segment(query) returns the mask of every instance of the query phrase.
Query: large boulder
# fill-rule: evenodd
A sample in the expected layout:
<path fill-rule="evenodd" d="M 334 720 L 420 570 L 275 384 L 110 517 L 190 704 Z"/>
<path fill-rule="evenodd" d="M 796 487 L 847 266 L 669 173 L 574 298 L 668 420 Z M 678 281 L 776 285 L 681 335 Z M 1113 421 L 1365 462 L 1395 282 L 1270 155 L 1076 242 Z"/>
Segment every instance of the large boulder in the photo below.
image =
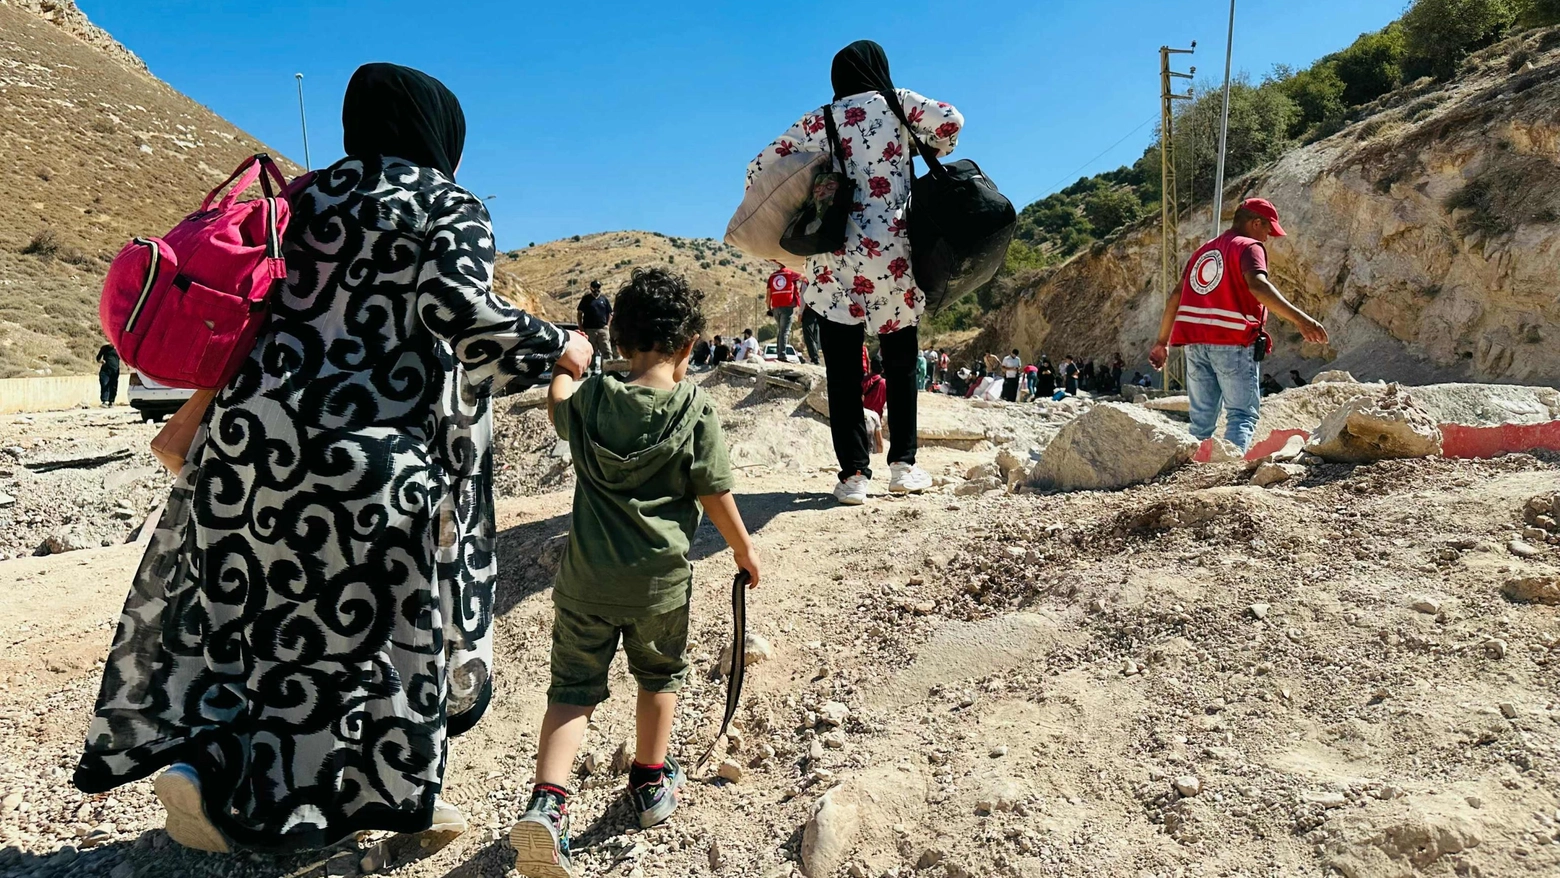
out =
<path fill-rule="evenodd" d="M 1031 480 L 1037 487 L 1066 490 L 1103 490 L 1116 489 L 1147 481 L 1181 466 L 1192 460 L 1200 444 L 1185 428 L 1161 414 L 1138 406 L 1119 403 L 1102 403 L 1068 423 L 1047 447 L 1031 473 Z"/>
<path fill-rule="evenodd" d="M 1306 447 L 1307 451 L 1329 461 L 1361 463 L 1386 459 L 1440 456 L 1442 444 L 1442 432 L 1432 416 L 1412 399 L 1409 393 L 1397 384 L 1389 384 L 1382 390 L 1359 397 L 1338 408 L 1324 418 Z"/>

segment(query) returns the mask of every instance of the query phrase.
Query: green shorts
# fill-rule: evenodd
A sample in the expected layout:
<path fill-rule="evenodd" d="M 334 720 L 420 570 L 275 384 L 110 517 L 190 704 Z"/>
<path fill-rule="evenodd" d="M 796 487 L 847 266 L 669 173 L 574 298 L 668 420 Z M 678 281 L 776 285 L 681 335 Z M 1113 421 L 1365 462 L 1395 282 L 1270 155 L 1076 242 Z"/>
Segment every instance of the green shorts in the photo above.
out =
<path fill-rule="evenodd" d="M 555 606 L 551 659 L 551 682 L 548 692 L 548 702 L 579 706 L 595 706 L 608 698 L 608 671 L 621 638 L 629 669 L 641 689 L 654 693 L 676 692 L 683 686 L 689 671 L 687 652 L 689 607 L 685 604 L 679 608 L 649 617 L 604 617 L 580 613 Z"/>

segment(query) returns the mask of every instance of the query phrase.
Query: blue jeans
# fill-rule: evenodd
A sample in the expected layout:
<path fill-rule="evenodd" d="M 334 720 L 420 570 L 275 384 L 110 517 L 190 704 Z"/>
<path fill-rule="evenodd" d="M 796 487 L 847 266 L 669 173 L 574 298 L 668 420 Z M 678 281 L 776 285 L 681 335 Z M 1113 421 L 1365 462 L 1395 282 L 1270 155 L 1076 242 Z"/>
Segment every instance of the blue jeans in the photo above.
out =
<path fill-rule="evenodd" d="M 1221 404 L 1227 413 L 1225 438 L 1244 451 L 1249 447 L 1255 432 L 1260 406 L 1260 364 L 1254 360 L 1251 347 L 1223 345 L 1191 344 L 1184 347 L 1187 386 L 1190 405 L 1191 432 L 1198 440 L 1210 438 L 1214 432 Z"/>

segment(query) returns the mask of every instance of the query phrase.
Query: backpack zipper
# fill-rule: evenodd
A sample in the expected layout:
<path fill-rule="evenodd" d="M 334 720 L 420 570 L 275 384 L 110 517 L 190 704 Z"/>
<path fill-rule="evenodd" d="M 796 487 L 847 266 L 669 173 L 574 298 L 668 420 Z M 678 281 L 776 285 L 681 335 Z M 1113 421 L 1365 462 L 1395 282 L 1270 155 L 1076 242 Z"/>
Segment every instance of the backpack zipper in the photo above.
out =
<path fill-rule="evenodd" d="M 135 306 L 128 318 L 123 331 L 127 333 L 133 332 L 139 317 L 148 299 L 157 276 L 160 258 L 159 250 L 155 243 L 147 239 L 136 238 L 131 242 L 149 248 L 149 261 L 146 275 L 141 292 Z"/>

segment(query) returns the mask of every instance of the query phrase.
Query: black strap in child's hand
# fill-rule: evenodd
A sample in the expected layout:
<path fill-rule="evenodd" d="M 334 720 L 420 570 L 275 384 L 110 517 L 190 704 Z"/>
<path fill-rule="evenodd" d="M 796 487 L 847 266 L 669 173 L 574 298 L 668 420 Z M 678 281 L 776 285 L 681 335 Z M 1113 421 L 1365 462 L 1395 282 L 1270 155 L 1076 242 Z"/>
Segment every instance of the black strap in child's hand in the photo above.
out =
<path fill-rule="evenodd" d="M 733 639 L 731 650 L 731 663 L 724 716 L 720 729 L 708 749 L 695 765 L 695 770 L 701 768 L 709 759 L 720 742 L 725 736 L 738 708 L 745 672 L 746 634 L 745 605 L 745 592 L 751 581 L 751 576 L 746 570 L 742 570 L 734 577 L 732 588 Z"/>

